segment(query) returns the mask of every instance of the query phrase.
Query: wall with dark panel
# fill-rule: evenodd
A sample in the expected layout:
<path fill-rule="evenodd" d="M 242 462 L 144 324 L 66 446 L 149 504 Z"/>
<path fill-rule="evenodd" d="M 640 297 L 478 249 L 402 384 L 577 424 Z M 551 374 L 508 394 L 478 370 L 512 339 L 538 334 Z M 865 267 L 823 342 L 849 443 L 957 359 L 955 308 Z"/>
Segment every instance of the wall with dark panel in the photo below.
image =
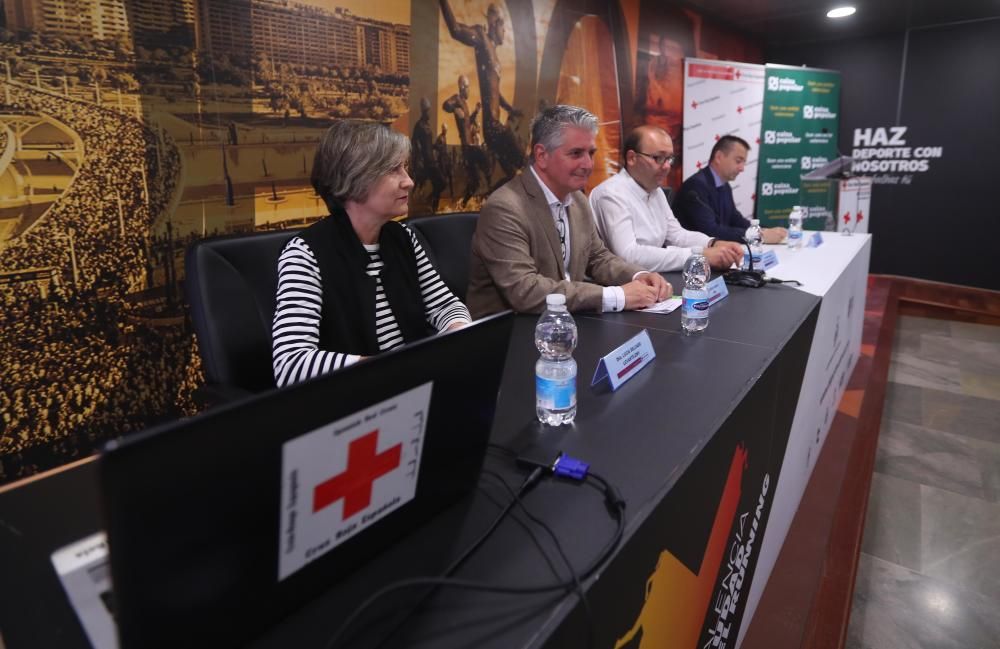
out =
<path fill-rule="evenodd" d="M 868 38 L 773 49 L 766 54 L 769 62 L 837 69 L 842 72 L 840 146 L 844 154 L 872 155 L 863 174 L 875 176 L 869 227 L 874 236 L 871 271 L 1000 290 L 1000 277 L 992 269 L 992 239 L 1000 224 L 992 160 L 1000 143 L 1000 67 L 1000 19 L 923 27 L 906 32 Z M 892 169 L 891 160 L 906 162 Z"/>

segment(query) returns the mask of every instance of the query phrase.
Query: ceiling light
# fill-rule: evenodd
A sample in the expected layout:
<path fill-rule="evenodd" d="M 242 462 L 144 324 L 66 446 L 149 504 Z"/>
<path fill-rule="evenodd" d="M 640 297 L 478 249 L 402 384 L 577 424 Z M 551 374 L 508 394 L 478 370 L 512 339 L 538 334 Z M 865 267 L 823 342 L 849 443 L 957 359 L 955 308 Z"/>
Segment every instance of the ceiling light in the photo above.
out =
<path fill-rule="evenodd" d="M 839 18 L 846 17 L 852 15 L 856 12 L 856 8 L 853 6 L 842 6 L 844 7 L 839 7 L 829 10 L 826 14 L 828 18 Z"/>

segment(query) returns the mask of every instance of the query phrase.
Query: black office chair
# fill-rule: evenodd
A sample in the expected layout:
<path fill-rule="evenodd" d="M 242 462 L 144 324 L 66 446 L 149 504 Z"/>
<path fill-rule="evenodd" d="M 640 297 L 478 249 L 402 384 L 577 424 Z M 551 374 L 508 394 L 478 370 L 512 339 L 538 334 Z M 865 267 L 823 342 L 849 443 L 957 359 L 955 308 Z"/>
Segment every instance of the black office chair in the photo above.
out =
<path fill-rule="evenodd" d="M 661 187 L 662 190 L 667 200 L 669 206 L 673 208 L 673 202 L 676 195 L 670 187 Z"/>
<path fill-rule="evenodd" d="M 465 301 L 468 281 L 471 243 L 478 219 L 478 212 L 462 212 L 408 219 L 407 223 L 417 234 L 419 239 L 426 243 L 425 249 L 446 284 L 460 300 Z"/>
<path fill-rule="evenodd" d="M 272 232 L 248 234 L 207 239 L 195 242 L 187 250 L 185 264 L 186 272 L 185 289 L 207 383 L 200 396 L 208 406 L 275 387 L 272 367 L 271 332 L 277 285 L 277 261 L 284 246 L 300 230 L 283 230 Z"/>

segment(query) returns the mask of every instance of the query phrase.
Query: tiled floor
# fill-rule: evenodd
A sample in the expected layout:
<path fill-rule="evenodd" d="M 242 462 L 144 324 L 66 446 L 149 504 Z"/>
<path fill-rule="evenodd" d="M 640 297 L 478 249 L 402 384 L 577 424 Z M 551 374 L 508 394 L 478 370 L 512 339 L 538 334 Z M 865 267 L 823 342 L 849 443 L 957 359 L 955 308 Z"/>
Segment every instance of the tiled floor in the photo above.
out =
<path fill-rule="evenodd" d="M 896 334 L 887 392 L 846 647 L 850 649 L 1000 649 L 1000 327 L 901 316 Z"/>

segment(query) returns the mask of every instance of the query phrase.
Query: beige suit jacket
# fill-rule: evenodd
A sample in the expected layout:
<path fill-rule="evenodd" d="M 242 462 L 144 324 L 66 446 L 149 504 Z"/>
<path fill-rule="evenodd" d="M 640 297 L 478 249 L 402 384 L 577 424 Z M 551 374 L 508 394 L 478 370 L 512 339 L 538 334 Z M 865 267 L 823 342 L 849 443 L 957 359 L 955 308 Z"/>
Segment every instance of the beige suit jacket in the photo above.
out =
<path fill-rule="evenodd" d="M 518 312 L 537 313 L 544 309 L 546 296 L 551 293 L 565 293 L 569 311 L 602 311 L 603 286 L 624 285 L 642 269 L 626 262 L 609 251 L 598 236 L 589 203 L 583 193 L 578 191 L 571 194 L 568 215 L 570 239 L 569 282 L 564 272 L 558 235 L 550 208 L 534 174 L 526 170 L 495 191 L 483 206 L 472 241 L 467 304 L 474 319 L 510 308 Z M 586 276 L 595 282 L 583 281 Z"/>

